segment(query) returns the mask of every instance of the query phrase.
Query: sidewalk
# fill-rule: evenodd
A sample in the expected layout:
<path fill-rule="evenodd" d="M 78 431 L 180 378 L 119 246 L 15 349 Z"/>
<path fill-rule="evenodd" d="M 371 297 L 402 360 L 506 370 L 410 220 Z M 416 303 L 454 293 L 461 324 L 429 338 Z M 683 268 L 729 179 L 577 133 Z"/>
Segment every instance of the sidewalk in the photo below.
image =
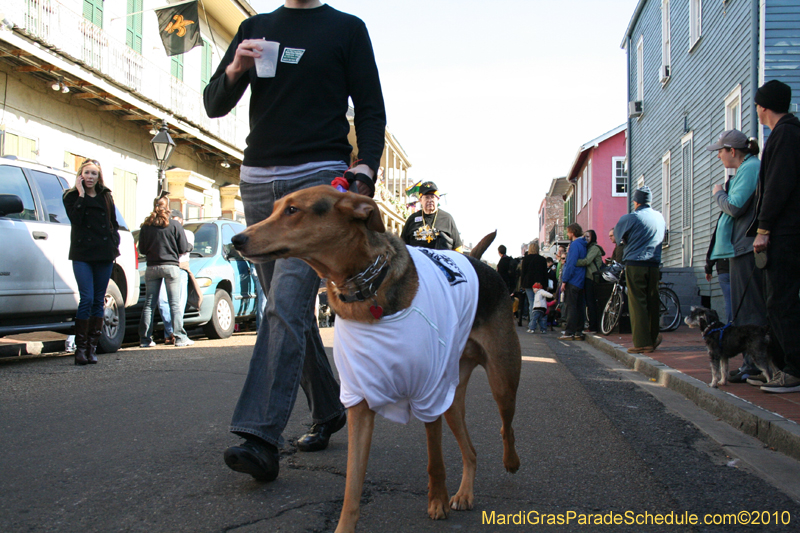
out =
<path fill-rule="evenodd" d="M 613 333 L 607 337 L 600 335 L 587 335 L 587 342 L 661 384 L 681 393 L 701 407 L 738 429 L 759 439 L 767 445 L 800 461 L 800 393 L 778 394 L 765 393 L 758 388 L 745 383 L 728 385 L 715 389 L 710 388 L 711 374 L 707 352 L 700 332 L 682 324 L 676 331 L 663 333 L 663 342 L 654 353 L 640 355 L 628 354 L 627 349 L 633 346 L 631 334 Z M 741 362 L 741 356 L 730 361 L 730 370 L 737 369 Z"/>

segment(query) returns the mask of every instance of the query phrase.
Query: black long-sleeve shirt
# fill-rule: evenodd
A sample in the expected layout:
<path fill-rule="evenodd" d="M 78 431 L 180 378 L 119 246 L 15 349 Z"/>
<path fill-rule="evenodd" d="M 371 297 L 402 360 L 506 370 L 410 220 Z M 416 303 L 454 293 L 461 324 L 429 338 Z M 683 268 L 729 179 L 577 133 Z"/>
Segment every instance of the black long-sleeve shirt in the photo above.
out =
<path fill-rule="evenodd" d="M 788 114 L 779 120 L 766 142 L 762 155 L 757 194 L 757 225 L 752 223 L 748 236 L 755 235 L 756 228 L 768 230 L 775 235 L 795 235 L 800 233 L 800 161 L 800 121 L 792 114 Z"/>
<path fill-rule="evenodd" d="M 343 161 L 349 164 L 352 148 L 348 141 L 349 125 L 347 117 L 348 97 L 353 99 L 359 159 L 374 170 L 378 169 L 383 150 L 386 121 L 383 97 L 371 42 L 365 24 L 358 18 L 325 5 L 312 9 L 294 9 L 281 7 L 271 13 L 253 16 L 243 22 L 204 92 L 204 104 L 208 115 L 213 118 L 226 115 L 237 103 L 249 85 L 251 89 L 250 112 L 250 130 L 243 165 L 259 167 L 282 165 L 290 166 L 323 161 Z M 245 39 L 263 39 L 281 43 L 275 78 L 258 78 L 254 67 L 229 87 L 224 70 L 233 60 L 238 45 Z"/>
<path fill-rule="evenodd" d="M 181 224 L 171 218 L 168 225 L 163 227 L 152 225 L 143 225 L 140 230 L 138 246 L 139 252 L 147 257 L 148 266 L 170 265 L 179 266 L 179 259 L 181 255 L 191 251 L 192 247 L 189 243 Z"/>

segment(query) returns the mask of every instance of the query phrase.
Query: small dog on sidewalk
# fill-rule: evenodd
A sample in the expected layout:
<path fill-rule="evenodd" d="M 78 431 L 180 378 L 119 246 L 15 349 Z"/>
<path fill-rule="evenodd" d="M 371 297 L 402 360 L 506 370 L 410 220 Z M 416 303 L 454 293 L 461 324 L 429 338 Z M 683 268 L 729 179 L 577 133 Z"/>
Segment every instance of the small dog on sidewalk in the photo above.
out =
<path fill-rule="evenodd" d="M 715 311 L 704 307 L 697 307 L 693 306 L 689 315 L 683 321 L 691 328 L 698 328 L 702 330 L 702 334 L 708 350 L 712 375 L 712 380 L 709 386 L 716 389 L 718 385 L 726 385 L 728 377 L 728 360 L 741 353 L 749 355 L 755 364 L 764 374 L 769 381 L 778 369 L 771 360 L 768 350 L 768 346 L 770 338 L 767 327 L 751 325 L 737 326 L 723 324 Z"/>

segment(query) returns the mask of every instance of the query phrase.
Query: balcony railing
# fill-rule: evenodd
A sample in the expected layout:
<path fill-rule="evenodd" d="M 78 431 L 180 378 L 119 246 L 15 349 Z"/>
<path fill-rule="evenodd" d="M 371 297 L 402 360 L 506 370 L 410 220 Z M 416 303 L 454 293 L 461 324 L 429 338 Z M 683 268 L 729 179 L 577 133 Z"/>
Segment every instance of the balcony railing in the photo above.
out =
<path fill-rule="evenodd" d="M 249 130 L 248 124 L 231 115 L 217 119 L 209 119 L 205 112 L 201 94 L 127 46 L 85 18 L 57 0 L 25 0 L 5 2 L 5 18 L 11 22 L 15 30 L 40 43 L 54 53 L 64 56 L 145 100 L 190 123 L 211 135 L 235 147 L 245 146 L 245 140 Z"/>

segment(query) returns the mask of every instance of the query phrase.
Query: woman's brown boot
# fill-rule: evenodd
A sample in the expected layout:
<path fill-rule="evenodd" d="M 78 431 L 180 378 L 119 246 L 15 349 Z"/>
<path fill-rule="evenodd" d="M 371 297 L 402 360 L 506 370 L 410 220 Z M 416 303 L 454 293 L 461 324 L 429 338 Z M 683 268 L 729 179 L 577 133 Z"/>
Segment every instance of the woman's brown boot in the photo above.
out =
<path fill-rule="evenodd" d="M 99 340 L 102 334 L 102 329 L 104 322 L 104 317 L 90 317 L 88 329 L 88 344 L 86 357 L 89 364 L 96 364 L 97 362 L 96 351 Z"/>
<path fill-rule="evenodd" d="M 87 356 L 88 344 L 89 343 L 88 339 L 89 319 L 79 319 L 75 318 L 75 365 L 86 365 L 88 362 Z"/>

